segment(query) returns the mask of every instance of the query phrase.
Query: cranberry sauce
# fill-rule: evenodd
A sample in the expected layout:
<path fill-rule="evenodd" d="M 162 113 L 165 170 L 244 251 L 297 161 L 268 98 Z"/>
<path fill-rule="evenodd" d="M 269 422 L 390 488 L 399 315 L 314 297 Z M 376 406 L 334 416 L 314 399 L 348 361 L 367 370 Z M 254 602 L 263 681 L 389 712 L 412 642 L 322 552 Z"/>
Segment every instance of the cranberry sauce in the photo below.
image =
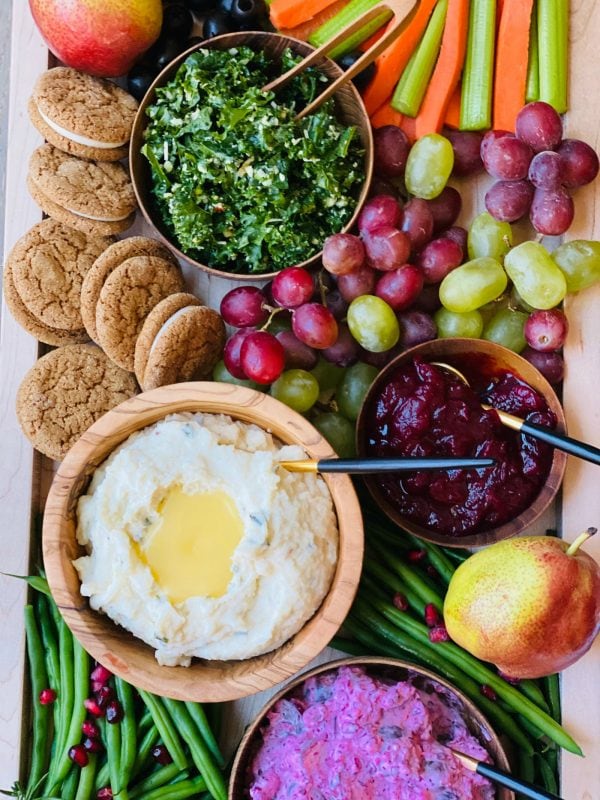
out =
<path fill-rule="evenodd" d="M 553 452 L 550 446 L 506 428 L 494 410 L 483 410 L 481 401 L 531 421 L 553 427 L 557 423 L 543 397 L 512 373 L 501 372 L 479 396 L 458 377 L 449 372 L 415 358 L 413 362 L 398 368 L 391 376 L 386 386 L 371 399 L 366 416 L 367 455 L 383 457 L 402 456 L 478 456 L 496 458 L 496 465 L 491 468 L 442 471 L 418 471 L 377 476 L 376 482 L 388 501 L 411 522 L 450 536 L 459 536 L 493 529 L 514 518 L 531 504 L 543 485 L 550 470 Z"/>

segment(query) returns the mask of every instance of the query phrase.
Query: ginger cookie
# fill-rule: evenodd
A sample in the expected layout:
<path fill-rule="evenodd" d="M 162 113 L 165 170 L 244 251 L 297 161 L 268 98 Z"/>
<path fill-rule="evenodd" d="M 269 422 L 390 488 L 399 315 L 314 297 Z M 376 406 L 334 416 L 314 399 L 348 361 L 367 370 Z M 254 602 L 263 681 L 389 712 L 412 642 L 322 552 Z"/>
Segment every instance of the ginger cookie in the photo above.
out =
<path fill-rule="evenodd" d="M 45 324 L 30 312 L 18 293 L 14 284 L 10 259 L 5 264 L 3 275 L 3 295 L 7 306 L 15 319 L 27 332 L 40 341 L 50 345 L 57 346 L 86 342 L 89 338 L 85 329 L 75 330 L 63 330 L 51 327 Z"/>
<path fill-rule="evenodd" d="M 177 267 L 178 262 L 167 247 L 157 240 L 141 236 L 134 236 L 116 242 L 106 249 L 89 270 L 83 281 L 81 292 L 81 312 L 84 326 L 93 341 L 98 342 L 98 334 L 96 326 L 96 310 L 102 287 L 109 274 L 126 260 L 135 256 L 156 256 L 171 262 Z"/>
<path fill-rule="evenodd" d="M 154 307 L 145 320 L 136 344 L 134 365 L 136 376 L 144 391 L 172 383 L 203 379 L 209 375 L 222 354 L 225 341 L 225 326 L 218 312 L 203 305 L 195 296 L 184 292 L 167 297 Z"/>
<path fill-rule="evenodd" d="M 108 237 L 90 237 L 55 220 L 47 219 L 34 226 L 15 244 L 8 257 L 14 285 L 28 311 L 48 327 L 68 331 L 81 331 L 84 327 L 80 310 L 81 288 L 83 280 L 91 266 L 114 240 Z"/>
<path fill-rule="evenodd" d="M 133 376 L 115 365 L 100 349 L 93 345 L 69 345 L 52 351 L 38 360 L 25 376 L 17 393 L 16 406 L 17 416 L 23 431 L 35 448 L 50 458 L 61 461 L 68 450 L 90 425 L 115 406 L 137 393 L 137 385 Z"/>
<path fill-rule="evenodd" d="M 49 143 L 71 155 L 99 161 L 115 161 L 126 157 L 133 124 L 139 104 L 131 95 L 111 81 L 91 76 L 68 67 L 57 67 L 43 72 L 36 83 L 28 105 L 29 116 L 33 124 Z"/>
<path fill-rule="evenodd" d="M 96 324 L 99 343 L 111 359 L 124 369 L 133 371 L 136 341 L 146 317 L 159 302 L 169 295 L 183 291 L 183 279 L 180 268 L 168 260 L 154 256 L 136 256 L 121 263 L 105 280 L 96 309 Z"/>
<path fill-rule="evenodd" d="M 86 161 L 67 154 L 46 143 L 35 150 L 31 157 L 27 179 L 27 186 L 34 200 L 42 209 L 49 216 L 88 235 L 111 235 L 126 230 L 134 222 L 136 203 L 135 196 L 129 176 L 121 164 L 90 161 Z"/>

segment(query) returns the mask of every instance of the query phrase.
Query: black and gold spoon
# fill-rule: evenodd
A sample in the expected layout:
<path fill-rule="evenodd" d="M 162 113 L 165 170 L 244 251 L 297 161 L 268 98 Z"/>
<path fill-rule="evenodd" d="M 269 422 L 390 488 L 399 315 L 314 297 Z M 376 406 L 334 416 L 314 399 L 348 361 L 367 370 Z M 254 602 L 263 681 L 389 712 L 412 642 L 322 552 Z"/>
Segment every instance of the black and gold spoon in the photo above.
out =
<path fill-rule="evenodd" d="M 496 462 L 491 458 L 467 457 L 408 457 L 388 458 L 310 459 L 278 461 L 278 465 L 291 472 L 318 473 L 373 474 L 400 471 L 427 470 L 449 470 L 469 468 L 482 468 L 494 466 Z"/>
<path fill-rule="evenodd" d="M 470 771 L 480 775 L 496 783 L 516 792 L 522 797 L 530 798 L 532 800 L 563 800 L 559 796 L 544 789 L 514 777 L 508 773 L 496 767 L 465 754 L 452 748 L 448 748 L 459 761 Z"/>

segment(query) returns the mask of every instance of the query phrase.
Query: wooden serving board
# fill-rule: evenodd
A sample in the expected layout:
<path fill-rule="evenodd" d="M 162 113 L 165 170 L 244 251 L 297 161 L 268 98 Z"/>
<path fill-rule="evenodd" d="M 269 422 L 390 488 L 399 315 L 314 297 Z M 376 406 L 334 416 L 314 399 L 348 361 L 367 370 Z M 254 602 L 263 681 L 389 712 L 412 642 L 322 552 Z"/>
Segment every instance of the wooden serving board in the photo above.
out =
<path fill-rule="evenodd" d="M 15 396 L 22 378 L 41 353 L 38 343 L 15 322 L 5 306 L 0 309 L 0 572 L 25 575 L 31 570 L 32 529 L 36 514 L 42 511 L 54 466 L 34 452 L 18 427 L 14 411 Z M 27 119 L 26 104 L 38 75 L 50 65 L 50 56 L 35 27 L 25 0 L 13 0 L 5 238 L 6 252 L 43 215 L 28 195 L 25 184 L 29 156 L 42 140 Z M 0 575 L 0 788 L 8 788 L 18 778 L 21 751 L 28 743 L 29 707 L 25 674 L 23 610 L 27 595 L 25 583 Z M 565 800 L 598 800 L 600 796 L 600 639 L 590 652 L 562 676 L 563 723 L 582 746 L 587 758 L 563 754 L 561 792 Z M 600 405 L 596 400 L 600 385 L 600 285 L 566 301 L 566 309 L 571 327 L 565 351 L 567 366 L 563 395 L 569 431 L 576 437 L 600 443 Z M 583 138 L 600 151 L 600 4 L 595 0 L 572 0 L 570 24 L 570 111 L 566 119 L 568 136 Z M 599 471 L 593 466 L 571 458 L 563 487 L 562 500 L 553 513 L 564 538 L 572 540 L 581 529 L 600 523 Z M 600 238 L 600 180 L 576 193 L 576 219 L 569 238 Z M 265 692 L 228 705 L 225 717 L 224 744 L 229 753 L 236 747 L 245 724 L 257 713 L 272 692 Z M 233 282 L 210 278 L 189 268 L 185 269 L 189 288 L 215 308 Z M 466 220 L 483 207 L 483 191 L 476 191 L 469 197 L 464 195 Z M 585 547 L 600 562 L 600 537 Z M 555 520 L 551 515 L 538 524 L 533 532 L 540 533 Z M 326 661 L 340 654 L 327 648 L 315 663 Z M 146 232 L 140 222 L 129 233 Z"/>

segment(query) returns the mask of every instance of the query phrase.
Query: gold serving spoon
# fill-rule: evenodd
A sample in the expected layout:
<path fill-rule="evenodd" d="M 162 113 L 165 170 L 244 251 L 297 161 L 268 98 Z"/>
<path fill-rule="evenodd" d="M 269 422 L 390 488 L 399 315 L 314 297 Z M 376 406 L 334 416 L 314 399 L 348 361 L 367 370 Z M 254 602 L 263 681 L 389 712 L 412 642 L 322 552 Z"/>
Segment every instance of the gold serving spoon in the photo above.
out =
<path fill-rule="evenodd" d="M 300 119 L 310 114 L 342 87 L 365 68 L 376 58 L 396 39 L 403 29 L 404 20 L 416 5 L 416 0 L 383 0 L 344 28 L 335 36 L 323 45 L 312 52 L 296 65 L 279 77 L 262 87 L 262 91 L 266 92 L 280 89 L 305 69 L 317 62 L 340 43 L 359 30 L 383 12 L 391 12 L 393 18 L 383 35 L 347 70 L 301 111 L 297 114 L 296 119 Z"/>
<path fill-rule="evenodd" d="M 588 461 L 600 465 L 600 448 L 580 441 L 563 434 L 557 433 L 545 426 L 524 420 L 518 417 L 489 405 L 482 403 L 482 407 L 487 410 L 494 409 L 498 415 L 502 424 L 514 430 L 531 436 L 547 443 L 560 450 Z M 444 362 L 429 362 L 456 375 L 468 386 L 470 385 L 465 375 L 456 368 Z"/>

